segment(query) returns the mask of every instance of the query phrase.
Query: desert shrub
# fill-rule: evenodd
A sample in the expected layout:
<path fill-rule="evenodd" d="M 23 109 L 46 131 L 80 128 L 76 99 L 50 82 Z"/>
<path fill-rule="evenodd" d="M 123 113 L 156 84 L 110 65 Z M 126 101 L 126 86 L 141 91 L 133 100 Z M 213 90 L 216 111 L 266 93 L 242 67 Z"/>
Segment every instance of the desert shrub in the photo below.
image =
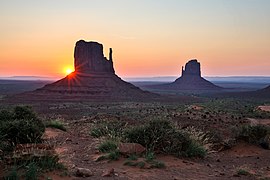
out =
<path fill-rule="evenodd" d="M 121 155 L 119 151 L 119 150 L 116 149 L 116 150 L 111 151 L 108 153 L 99 157 L 97 160 L 98 161 L 107 160 L 111 161 L 115 161 L 119 159 Z"/>
<path fill-rule="evenodd" d="M 8 147 L 11 145 L 15 145 L 19 143 L 21 144 L 26 143 L 32 143 L 41 142 L 41 137 L 43 134 L 45 130 L 44 124 L 42 122 L 36 115 L 32 110 L 30 107 L 24 106 L 18 106 L 13 109 L 13 111 L 2 110 L 0 113 L 0 142 L 4 142 L 4 145 Z M 1 143 L 1 146 L 3 146 L 3 143 Z"/>
<path fill-rule="evenodd" d="M 48 122 L 44 125 L 47 127 L 49 127 L 62 130 L 62 131 L 66 131 L 66 128 L 62 122 L 56 120 L 52 120 Z"/>
<path fill-rule="evenodd" d="M 103 152 L 108 152 L 115 151 L 117 148 L 117 144 L 115 142 L 108 140 L 104 142 L 99 145 L 98 148 L 99 151 L 105 153 Z"/>
<path fill-rule="evenodd" d="M 204 146 L 199 145 L 197 142 L 193 141 L 192 141 L 184 153 L 185 156 L 188 157 L 198 157 L 202 158 L 206 156 L 207 152 L 205 148 L 202 147 Z"/>
<path fill-rule="evenodd" d="M 239 132 L 238 137 L 238 138 L 250 143 L 255 143 L 255 144 L 259 143 L 260 140 L 270 134 L 270 128 L 266 126 L 262 125 L 254 125 L 256 126 L 249 125 L 245 125 L 247 126 L 242 126 Z"/>
<path fill-rule="evenodd" d="M 193 141 L 188 135 L 175 128 L 169 121 L 163 120 L 154 120 L 144 125 L 132 128 L 125 131 L 124 136 L 127 141 L 133 143 L 138 143 L 146 147 L 149 151 L 162 152 L 166 154 L 171 154 L 177 156 L 184 156 L 189 154 L 189 157 L 199 155 L 196 153 L 187 153 L 190 149 L 194 148 Z M 197 148 L 203 148 L 198 144 Z"/>
<path fill-rule="evenodd" d="M 240 169 L 237 170 L 237 175 L 241 175 L 246 176 L 251 175 L 251 174 L 248 170 L 240 168 Z"/>
<path fill-rule="evenodd" d="M 96 124 L 94 128 L 92 128 L 90 132 L 91 136 L 99 138 L 97 137 L 100 137 L 105 136 L 110 138 L 114 138 L 121 137 L 124 129 L 125 129 L 126 125 L 126 123 L 125 122 L 113 121 L 103 121 Z"/>
<path fill-rule="evenodd" d="M 20 179 L 34 180 L 39 179 L 38 177 L 44 172 L 46 172 L 56 170 L 64 170 L 66 169 L 64 165 L 58 162 L 59 159 L 58 156 L 46 155 L 47 156 L 37 157 L 32 157 L 24 160 L 16 161 L 16 163 L 12 166 L 10 170 L 4 178 L 5 179 L 7 180 Z"/>

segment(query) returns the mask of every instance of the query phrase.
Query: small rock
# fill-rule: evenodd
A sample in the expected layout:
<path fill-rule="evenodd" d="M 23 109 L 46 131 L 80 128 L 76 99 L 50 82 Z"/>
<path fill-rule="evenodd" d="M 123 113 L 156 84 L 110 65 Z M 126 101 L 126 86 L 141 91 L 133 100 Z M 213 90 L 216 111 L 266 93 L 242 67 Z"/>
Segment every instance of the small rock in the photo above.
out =
<path fill-rule="evenodd" d="M 144 152 L 147 149 L 140 144 L 136 143 L 120 143 L 118 146 L 119 152 L 122 154 L 128 155 L 131 154 L 140 154 Z"/>
<path fill-rule="evenodd" d="M 265 149 L 270 150 L 270 135 L 269 135 L 265 137 L 260 140 L 260 146 Z"/>
<path fill-rule="evenodd" d="M 220 159 L 215 160 L 218 162 L 221 162 Z"/>
<path fill-rule="evenodd" d="M 93 172 L 91 170 L 84 168 L 77 168 L 75 174 L 77 177 L 88 177 L 93 176 Z"/>
<path fill-rule="evenodd" d="M 106 170 L 102 175 L 102 177 L 109 177 L 113 175 L 114 175 L 114 168 L 113 168 Z"/>

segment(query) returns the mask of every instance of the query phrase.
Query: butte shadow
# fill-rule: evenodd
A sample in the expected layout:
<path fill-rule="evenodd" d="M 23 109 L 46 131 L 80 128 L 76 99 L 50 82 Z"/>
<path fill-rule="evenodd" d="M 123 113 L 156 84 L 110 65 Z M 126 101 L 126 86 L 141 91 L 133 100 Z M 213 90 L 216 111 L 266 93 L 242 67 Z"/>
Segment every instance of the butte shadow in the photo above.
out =
<path fill-rule="evenodd" d="M 201 70 L 200 63 L 195 59 L 192 60 L 188 61 L 185 66 L 185 70 L 183 66 L 182 69 L 182 73 L 181 77 L 177 78 L 174 82 L 170 83 L 155 85 L 146 86 L 146 90 L 151 90 L 159 92 L 165 92 L 163 93 L 169 92 L 167 93 L 174 92 L 197 93 L 217 92 L 224 89 L 208 81 L 201 76 Z"/>
<path fill-rule="evenodd" d="M 113 65 L 112 53 L 112 49 L 110 47 L 109 55 L 109 59 L 106 58 L 103 53 L 103 45 L 97 42 L 88 42 L 81 40 L 76 43 L 74 54 L 74 61 L 75 71 L 64 78 L 55 82 L 51 84 L 48 84 L 41 88 L 31 92 L 27 92 L 19 95 L 18 94 L 16 98 L 27 100 L 49 100 L 47 101 L 56 100 L 81 100 L 85 101 L 100 100 L 114 100 L 118 101 L 123 100 L 151 100 L 159 97 L 159 95 L 145 91 L 129 83 L 124 81 L 116 75 Z"/>

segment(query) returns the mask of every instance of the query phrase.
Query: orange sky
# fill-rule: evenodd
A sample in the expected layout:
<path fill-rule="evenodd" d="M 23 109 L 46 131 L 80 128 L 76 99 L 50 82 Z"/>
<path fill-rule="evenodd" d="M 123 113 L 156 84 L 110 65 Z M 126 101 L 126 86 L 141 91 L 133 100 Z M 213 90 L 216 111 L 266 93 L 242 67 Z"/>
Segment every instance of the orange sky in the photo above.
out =
<path fill-rule="evenodd" d="M 0 50 L 0 76 L 14 76 L 23 75 L 60 77 L 65 75 L 64 69 L 68 66 L 73 66 L 73 53 L 76 40 L 82 39 L 89 41 L 98 41 L 104 45 L 104 53 L 108 57 L 108 48 L 113 47 L 114 66 L 117 74 L 122 77 L 163 76 L 179 76 L 183 65 L 190 59 L 197 58 L 201 63 L 203 76 L 257 75 L 270 76 L 270 10 L 270 1 L 264 0 L 253 1 L 249 0 L 207 0 L 200 2 L 193 0 L 172 0 L 164 1 L 158 0 L 138 1 L 132 0 L 128 1 L 120 0 L 113 1 L 97 0 L 86 1 L 82 0 L 56 0 L 36 1 L 32 0 L 20 1 L 0 1 Z"/>

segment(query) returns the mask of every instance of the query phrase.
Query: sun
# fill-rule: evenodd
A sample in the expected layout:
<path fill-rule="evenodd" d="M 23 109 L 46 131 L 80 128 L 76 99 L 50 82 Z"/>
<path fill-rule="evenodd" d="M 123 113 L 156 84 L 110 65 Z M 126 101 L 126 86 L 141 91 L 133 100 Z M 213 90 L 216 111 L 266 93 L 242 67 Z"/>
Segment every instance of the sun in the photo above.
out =
<path fill-rule="evenodd" d="M 66 75 L 68 75 L 74 71 L 73 68 L 69 67 L 65 67 L 67 68 L 64 68 L 64 71 Z"/>

